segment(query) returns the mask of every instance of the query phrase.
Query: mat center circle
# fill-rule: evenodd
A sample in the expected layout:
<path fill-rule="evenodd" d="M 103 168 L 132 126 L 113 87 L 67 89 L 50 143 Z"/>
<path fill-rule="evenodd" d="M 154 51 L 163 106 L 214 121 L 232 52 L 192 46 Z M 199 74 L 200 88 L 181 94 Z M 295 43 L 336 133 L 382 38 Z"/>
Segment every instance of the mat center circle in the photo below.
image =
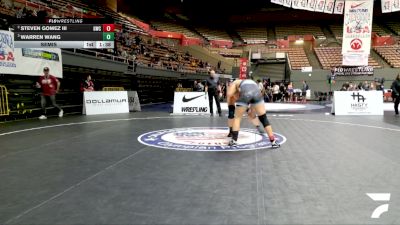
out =
<path fill-rule="evenodd" d="M 189 128 L 179 128 L 153 131 L 143 134 L 138 137 L 138 141 L 143 144 L 146 145 L 159 148 L 175 150 L 194 151 L 236 151 L 253 150 L 265 148 L 270 148 L 271 144 L 268 138 L 265 134 L 259 134 L 258 131 L 250 129 L 241 129 L 239 134 L 238 145 L 234 147 L 227 146 L 230 139 L 227 137 L 228 129 L 223 127 L 193 127 Z M 283 144 L 286 140 L 284 136 L 274 132 L 277 143 Z"/>

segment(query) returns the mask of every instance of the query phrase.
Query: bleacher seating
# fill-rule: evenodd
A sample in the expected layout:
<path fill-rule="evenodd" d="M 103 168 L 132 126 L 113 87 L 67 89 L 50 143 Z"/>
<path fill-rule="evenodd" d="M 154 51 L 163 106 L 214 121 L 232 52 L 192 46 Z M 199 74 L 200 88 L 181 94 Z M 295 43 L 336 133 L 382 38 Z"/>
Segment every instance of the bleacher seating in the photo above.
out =
<path fill-rule="evenodd" d="M 334 25 L 330 25 L 330 28 L 332 32 L 337 40 L 341 40 L 343 36 L 343 25 L 335 24 Z"/>
<path fill-rule="evenodd" d="M 207 73 L 208 71 L 207 67 L 209 66 L 207 63 L 193 57 L 189 54 L 178 50 L 175 46 L 169 45 L 171 42 L 163 42 L 162 40 L 158 40 L 151 44 L 148 43 L 149 40 L 145 40 L 146 36 L 141 36 L 140 44 L 137 44 L 134 36 L 124 34 L 120 35 L 117 35 L 117 43 L 118 55 L 124 57 L 126 62 L 135 60 L 136 63 L 140 65 L 152 67 L 158 69 L 170 70 L 188 73 Z"/>
<path fill-rule="evenodd" d="M 263 54 L 267 53 L 287 53 L 289 60 L 291 69 L 294 70 L 301 70 L 302 67 L 311 67 L 308 57 L 307 57 L 303 48 L 279 48 L 281 49 L 275 48 L 271 48 L 269 49 L 264 49 L 261 51 L 259 51 Z"/>
<path fill-rule="evenodd" d="M 321 64 L 323 69 L 330 69 L 334 67 L 342 66 L 342 56 L 341 52 L 342 48 L 340 47 L 321 47 L 319 48 L 315 48 L 315 51 L 318 58 Z M 379 68 L 381 67 L 378 62 L 377 62 L 370 56 L 369 55 L 368 64 L 368 65 L 372 66 L 375 68 Z"/>
<path fill-rule="evenodd" d="M 384 46 L 374 47 L 375 51 L 390 65 L 395 68 L 400 68 L 400 46 L 398 45 L 393 45 L 391 46 Z"/>
<path fill-rule="evenodd" d="M 390 22 L 386 22 L 387 26 L 390 28 L 394 31 L 396 35 L 400 35 L 400 23 L 398 20 L 397 22 L 389 21 Z"/>
<path fill-rule="evenodd" d="M 246 44 L 262 44 L 267 42 L 268 40 L 268 35 L 267 28 L 265 27 L 242 27 L 244 28 L 240 28 L 236 29 L 237 32 Z"/>
<path fill-rule="evenodd" d="M 379 36 L 383 36 L 390 35 L 390 33 L 386 32 L 382 27 L 375 23 L 373 23 L 372 29 L 372 33 L 373 32 L 379 35 Z"/>
<path fill-rule="evenodd" d="M 187 37 L 198 38 L 202 38 L 199 35 L 183 26 L 176 23 L 172 21 L 171 22 L 161 21 L 151 21 L 152 26 L 156 29 L 162 31 L 167 31 L 181 33 L 185 35 Z"/>
<path fill-rule="evenodd" d="M 195 29 L 208 40 L 225 40 L 232 41 L 231 37 L 230 37 L 226 31 L 217 29 L 203 27 L 199 27 Z"/>
<path fill-rule="evenodd" d="M 103 7 L 99 7 L 98 10 L 104 15 L 108 17 L 110 17 L 117 23 L 122 25 L 122 29 L 126 32 L 131 32 L 143 34 L 146 34 L 146 32 L 142 29 L 131 22 L 124 17 L 117 13 L 107 8 Z"/>
<path fill-rule="evenodd" d="M 314 35 L 314 37 L 323 37 L 325 36 L 320 27 L 316 25 L 287 25 L 285 26 L 276 26 L 275 30 L 276 32 L 276 38 L 278 39 L 282 39 L 287 36 L 294 35 Z"/>
<path fill-rule="evenodd" d="M 216 48 L 210 48 L 211 53 L 213 53 L 221 55 L 228 58 L 237 58 L 242 56 L 243 52 L 243 50 L 241 49 L 234 49 Z"/>

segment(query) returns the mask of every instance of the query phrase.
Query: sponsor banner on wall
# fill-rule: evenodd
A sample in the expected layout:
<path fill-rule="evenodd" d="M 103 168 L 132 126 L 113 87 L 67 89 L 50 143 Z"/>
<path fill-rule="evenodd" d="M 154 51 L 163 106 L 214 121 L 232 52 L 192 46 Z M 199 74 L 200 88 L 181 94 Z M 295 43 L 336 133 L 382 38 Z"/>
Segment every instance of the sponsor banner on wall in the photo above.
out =
<path fill-rule="evenodd" d="M 175 92 L 174 96 L 173 113 L 176 114 L 206 114 L 210 113 L 209 105 L 208 94 L 204 92 Z M 215 99 L 213 99 L 213 110 L 215 111 L 217 110 L 216 106 Z"/>
<path fill-rule="evenodd" d="M 384 115 L 383 100 L 383 91 L 334 91 L 334 98 L 333 107 L 335 115 Z"/>
<path fill-rule="evenodd" d="M 332 14 L 334 10 L 335 2 L 335 0 L 326 0 L 324 12 L 327 13 L 328 13 Z"/>
<path fill-rule="evenodd" d="M 50 67 L 50 73 L 56 77 L 61 78 L 63 77 L 62 62 L 61 49 L 47 48 L 43 49 L 37 48 L 15 48 L 14 43 L 14 36 L 13 32 L 6 31 L 0 30 L 0 69 L 1 73 L 5 74 L 9 74 L 26 75 L 38 76 L 43 74 L 43 67 Z"/>
<path fill-rule="evenodd" d="M 128 91 L 128 97 L 129 107 L 129 111 L 141 111 L 141 107 L 137 91 Z"/>
<path fill-rule="evenodd" d="M 325 5 L 326 1 L 324 0 L 318 0 L 315 7 L 315 11 L 318 12 L 324 12 Z"/>
<path fill-rule="evenodd" d="M 381 5 L 382 13 L 387 13 L 392 12 L 392 0 L 381 0 Z"/>
<path fill-rule="evenodd" d="M 334 11 L 333 9 L 334 14 L 343 14 L 343 12 L 345 5 L 345 1 L 343 0 L 336 0 L 335 2 Z"/>
<path fill-rule="evenodd" d="M 346 1 L 345 10 L 343 32 L 342 54 L 364 54 L 369 55 L 370 53 L 371 40 L 373 5 L 373 0 L 350 0 Z"/>
<path fill-rule="evenodd" d="M 299 6 L 299 9 L 302 9 L 307 10 L 308 6 L 308 1 L 306 0 L 300 0 L 300 2 L 298 6 Z"/>
<path fill-rule="evenodd" d="M 271 2 L 276 4 L 283 5 L 284 4 L 284 0 L 271 0 Z"/>
<path fill-rule="evenodd" d="M 240 65 L 239 70 L 240 68 L 239 75 L 239 79 L 246 79 L 247 77 L 248 60 L 247 58 L 246 58 L 241 58 L 240 61 Z"/>
<path fill-rule="evenodd" d="M 292 0 L 292 8 L 295 9 L 299 9 L 300 8 L 299 4 L 300 6 L 300 0 Z"/>
<path fill-rule="evenodd" d="M 286 7 L 291 7 L 292 3 L 292 0 L 284 0 L 283 6 L 284 5 Z"/>
<path fill-rule="evenodd" d="M 392 0 L 392 5 L 391 9 L 393 13 L 394 12 L 400 11 L 400 0 Z"/>
<path fill-rule="evenodd" d="M 333 72 L 333 76 L 373 76 L 374 72 L 374 68 L 371 66 L 361 66 L 357 67 L 335 67 Z"/>
<path fill-rule="evenodd" d="M 309 0 L 308 3 L 307 10 L 310 11 L 315 11 L 316 0 Z"/>
<path fill-rule="evenodd" d="M 89 115 L 108 114 L 129 113 L 129 108 L 128 95 L 127 91 L 95 91 L 93 92 L 84 92 L 83 114 Z"/>

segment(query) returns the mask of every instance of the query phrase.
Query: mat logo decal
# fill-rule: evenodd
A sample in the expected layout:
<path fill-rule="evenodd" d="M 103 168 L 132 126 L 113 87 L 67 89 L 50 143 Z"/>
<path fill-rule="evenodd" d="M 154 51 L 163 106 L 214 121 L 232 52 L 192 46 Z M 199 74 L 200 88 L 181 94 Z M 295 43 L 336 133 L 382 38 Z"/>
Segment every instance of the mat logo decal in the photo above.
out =
<path fill-rule="evenodd" d="M 143 144 L 146 145 L 159 148 L 176 150 L 191 151 L 240 151 L 261 149 L 266 148 L 270 148 L 271 144 L 267 136 L 259 134 L 255 129 L 241 129 L 240 134 L 239 132 L 238 146 L 234 147 L 227 146 L 230 139 L 227 136 L 228 132 L 228 128 L 219 127 L 215 128 L 211 127 L 194 127 L 190 128 L 179 128 L 154 131 L 143 134 L 138 137 L 138 141 Z M 287 139 L 281 134 L 275 133 L 275 136 L 278 143 L 283 144 Z"/>
<path fill-rule="evenodd" d="M 377 201 L 386 202 L 390 201 L 390 198 L 391 194 L 389 193 L 366 193 L 367 197 L 368 195 L 372 200 Z M 379 206 L 372 212 L 371 217 L 372 218 L 377 219 L 375 218 L 380 218 L 380 217 L 384 212 L 388 212 L 389 208 L 389 204 L 383 204 Z"/>

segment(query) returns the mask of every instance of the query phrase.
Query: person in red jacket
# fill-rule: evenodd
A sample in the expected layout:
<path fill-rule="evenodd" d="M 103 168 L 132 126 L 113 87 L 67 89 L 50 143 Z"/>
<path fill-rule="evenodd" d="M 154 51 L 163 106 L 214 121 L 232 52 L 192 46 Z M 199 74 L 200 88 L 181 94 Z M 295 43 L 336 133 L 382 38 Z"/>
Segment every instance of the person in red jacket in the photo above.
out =
<path fill-rule="evenodd" d="M 81 85 L 81 92 L 89 92 L 94 91 L 94 84 L 92 80 L 91 75 L 88 75 Z"/>
<path fill-rule="evenodd" d="M 54 76 L 49 74 L 49 69 L 48 67 L 44 67 L 43 71 L 44 75 L 40 76 L 38 82 L 36 83 L 36 87 L 41 89 L 42 90 L 41 99 L 42 115 L 38 118 L 41 119 L 47 119 L 46 114 L 46 102 L 49 98 L 52 104 L 55 108 L 59 109 L 59 117 L 63 117 L 63 111 L 60 106 L 59 107 L 56 103 L 55 95 L 59 92 L 60 85 L 60 81 Z"/>

